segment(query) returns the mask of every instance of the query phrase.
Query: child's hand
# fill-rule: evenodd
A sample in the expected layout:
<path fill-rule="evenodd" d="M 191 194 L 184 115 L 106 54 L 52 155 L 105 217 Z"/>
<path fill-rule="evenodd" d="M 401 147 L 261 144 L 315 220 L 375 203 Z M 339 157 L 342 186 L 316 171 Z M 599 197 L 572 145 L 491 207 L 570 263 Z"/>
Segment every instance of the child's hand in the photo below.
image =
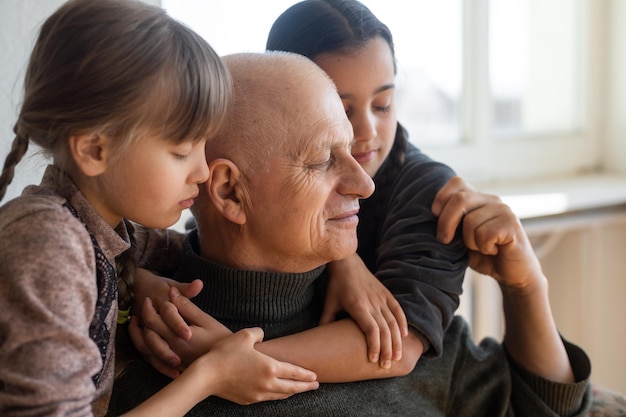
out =
<path fill-rule="evenodd" d="M 255 350 L 254 345 L 261 342 L 263 338 L 263 330 L 259 328 L 242 329 L 232 335 L 218 341 L 209 352 L 201 357 L 182 373 L 186 377 L 188 373 L 197 374 L 191 377 L 210 382 L 209 393 L 242 405 L 264 401 L 284 399 L 294 394 L 317 389 L 319 384 L 315 373 L 292 364 L 278 361 Z"/>
<path fill-rule="evenodd" d="M 408 327 L 406 317 L 399 303 L 382 283 L 370 272 L 356 253 L 348 258 L 328 264 L 330 276 L 324 311 L 319 324 L 324 324 L 334 321 L 336 314 L 342 310 L 347 312 L 362 330 L 365 334 L 368 348 L 368 357 L 371 362 L 379 362 L 382 367 L 389 368 L 392 360 L 399 360 L 402 356 L 402 337 L 408 335 Z"/>
<path fill-rule="evenodd" d="M 167 304 L 166 310 L 173 316 L 172 312 L 175 311 L 177 316 L 186 321 L 191 333 L 191 337 L 183 338 L 173 330 L 153 304 L 150 299 L 145 299 L 142 309 L 142 318 L 141 323 L 134 317 L 129 328 L 130 335 L 136 347 L 151 364 L 162 373 L 173 378 L 178 375 L 180 370 L 208 351 L 220 339 L 233 334 L 227 328 L 197 307 L 186 297 L 181 294 L 175 286 L 169 289 L 169 299 L 168 303 L 162 303 L 161 307 Z"/>
<path fill-rule="evenodd" d="M 523 288 L 543 277 L 540 265 L 521 223 L 513 211 L 497 196 L 479 192 L 459 177 L 453 177 L 437 194 L 432 207 L 433 214 L 438 217 L 438 238 L 446 244 L 451 240 L 457 227 L 462 223 L 462 228 L 464 241 L 470 252 L 470 267 L 478 272 L 494 277 L 500 284 L 514 288 Z"/>
<path fill-rule="evenodd" d="M 170 348 L 166 341 L 157 334 L 148 329 L 143 327 L 138 316 L 132 316 L 129 324 L 128 331 L 133 344 L 137 350 L 147 362 L 151 364 L 156 370 L 172 379 L 177 377 L 180 373 L 181 361 L 180 357 L 174 352 Z M 147 303 L 151 304 L 150 299 L 145 299 Z"/>
<path fill-rule="evenodd" d="M 203 284 L 201 280 L 195 280 L 190 283 L 182 283 L 156 275 L 149 271 L 144 269 L 137 269 L 135 274 L 134 293 L 134 297 L 135 303 L 133 307 L 133 315 L 137 316 L 141 319 L 144 307 L 143 305 L 145 298 L 150 298 L 154 307 L 159 313 L 169 328 L 182 338 L 187 339 L 191 337 L 191 331 L 185 321 L 180 315 L 177 309 L 173 307 L 170 301 L 169 292 L 172 287 L 176 287 L 180 293 L 189 298 L 193 298 L 201 291 Z"/>

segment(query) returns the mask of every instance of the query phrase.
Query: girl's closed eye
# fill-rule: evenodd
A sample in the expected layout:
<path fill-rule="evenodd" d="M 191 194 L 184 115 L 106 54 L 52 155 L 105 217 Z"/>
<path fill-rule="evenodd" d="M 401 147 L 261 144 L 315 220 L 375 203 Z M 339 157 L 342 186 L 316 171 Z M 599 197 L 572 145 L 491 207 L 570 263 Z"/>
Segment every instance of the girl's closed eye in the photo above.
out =
<path fill-rule="evenodd" d="M 187 159 L 191 154 L 193 147 L 191 143 L 185 143 L 178 145 L 174 146 L 172 150 L 171 151 L 172 155 L 178 160 L 183 161 Z"/>
<path fill-rule="evenodd" d="M 391 104 L 387 104 L 389 105 L 379 106 L 373 106 L 375 110 L 384 113 L 389 113 L 391 110 Z"/>

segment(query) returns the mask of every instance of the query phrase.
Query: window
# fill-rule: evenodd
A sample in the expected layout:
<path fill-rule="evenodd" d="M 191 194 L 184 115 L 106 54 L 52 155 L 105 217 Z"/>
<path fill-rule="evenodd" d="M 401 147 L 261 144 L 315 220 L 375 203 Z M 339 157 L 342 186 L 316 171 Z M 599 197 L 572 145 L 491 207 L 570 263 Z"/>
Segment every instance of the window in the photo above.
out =
<path fill-rule="evenodd" d="M 581 1 L 573 0 L 489 0 L 489 65 L 494 137 L 501 138 L 556 132 L 575 132 L 583 128 L 582 39 Z"/>
<path fill-rule="evenodd" d="M 562 174 L 591 169 L 598 164 L 597 123 L 591 112 L 596 103 L 599 65 L 590 63 L 590 52 L 600 47 L 599 37 L 590 35 L 599 30 L 598 3 L 591 0 L 411 0 L 362 0 L 390 28 L 394 36 L 398 63 L 397 92 L 398 117 L 410 132 L 411 140 L 433 158 L 447 163 L 460 174 L 475 182 Z M 267 35 L 274 20 L 297 0 L 276 0 L 260 2 L 255 0 L 162 0 L 162 5 L 172 16 L 186 23 L 208 40 L 219 54 L 247 51 L 263 52 Z"/>
<path fill-rule="evenodd" d="M 454 144 L 460 140 L 461 134 L 463 65 L 462 24 L 463 13 L 462 0 L 445 1 L 417 0 L 406 2 L 383 0 L 365 0 L 364 2 L 380 20 L 387 24 L 393 33 L 398 63 L 397 98 L 399 117 L 418 144 Z M 187 23 L 205 38 L 219 54 L 247 51 L 262 52 L 273 21 L 298 0 L 277 0 L 262 2 L 251 0 L 228 1 L 220 0 L 162 0 L 163 6 L 172 16 Z M 399 7 L 388 7 L 393 3 Z M 400 9 L 407 13 L 397 13 Z"/>

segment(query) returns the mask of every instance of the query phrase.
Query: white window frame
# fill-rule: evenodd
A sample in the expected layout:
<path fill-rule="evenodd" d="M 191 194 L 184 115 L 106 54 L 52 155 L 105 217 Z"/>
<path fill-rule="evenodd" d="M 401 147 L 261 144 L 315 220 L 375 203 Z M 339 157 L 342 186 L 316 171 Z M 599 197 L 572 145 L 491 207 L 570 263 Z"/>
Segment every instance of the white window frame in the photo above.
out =
<path fill-rule="evenodd" d="M 584 46 L 581 72 L 583 76 L 582 106 L 583 110 L 582 130 L 575 132 L 553 133 L 540 136 L 522 136 L 499 141 L 492 135 L 488 71 L 488 32 L 489 0 L 463 0 L 464 13 L 463 66 L 463 80 L 461 123 L 460 130 L 462 137 L 455 144 L 436 145 L 431 143 L 417 144 L 428 155 L 449 165 L 460 175 L 475 183 L 491 183 L 504 180 L 542 178 L 592 172 L 602 165 L 602 150 L 605 145 L 601 125 L 606 97 L 602 97 L 605 77 L 602 72 L 606 62 L 606 44 L 603 30 L 608 20 L 606 2 L 595 0 L 583 0 L 583 39 L 587 40 Z M 402 10 L 408 6 L 403 0 L 389 0 L 389 6 Z M 241 31 L 236 27 L 238 19 L 232 18 L 232 31 Z M 393 22 L 387 22 L 394 32 Z"/>
<path fill-rule="evenodd" d="M 542 136 L 523 136 L 507 140 L 498 140 L 493 136 L 491 126 L 491 101 L 489 95 L 488 64 L 488 0 L 465 0 L 464 56 L 463 127 L 464 137 L 460 144 L 446 147 L 430 145 L 421 146 L 422 150 L 435 159 L 447 163 L 461 175 L 476 183 L 483 183 L 562 176 L 592 172 L 602 165 L 601 152 L 604 146 L 604 139 L 601 127 L 605 99 L 603 95 L 606 45 L 603 29 L 607 20 L 607 6 L 602 2 L 587 0 L 583 2 L 584 40 L 582 69 L 583 79 L 583 130 Z"/>

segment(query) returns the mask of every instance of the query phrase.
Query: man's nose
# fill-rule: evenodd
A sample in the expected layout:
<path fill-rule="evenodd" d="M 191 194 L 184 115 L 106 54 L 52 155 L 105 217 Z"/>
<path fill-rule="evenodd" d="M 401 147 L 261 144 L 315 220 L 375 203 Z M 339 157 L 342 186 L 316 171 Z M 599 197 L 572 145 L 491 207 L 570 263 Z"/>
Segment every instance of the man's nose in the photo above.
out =
<path fill-rule="evenodd" d="M 347 172 L 345 184 L 346 184 L 345 194 L 350 194 L 355 195 L 362 199 L 370 197 L 374 191 L 375 187 L 374 183 L 371 177 L 366 173 L 358 162 L 354 158 L 350 157 L 348 160 Z"/>

